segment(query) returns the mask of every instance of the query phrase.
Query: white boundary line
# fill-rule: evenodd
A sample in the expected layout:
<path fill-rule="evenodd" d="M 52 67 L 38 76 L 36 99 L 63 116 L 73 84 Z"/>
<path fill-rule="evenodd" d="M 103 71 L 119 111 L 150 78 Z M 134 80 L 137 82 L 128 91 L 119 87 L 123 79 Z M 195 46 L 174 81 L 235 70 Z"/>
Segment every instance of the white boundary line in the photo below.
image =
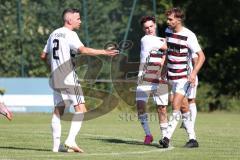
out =
<path fill-rule="evenodd" d="M 145 151 L 141 151 L 125 152 L 118 152 L 102 153 L 86 153 L 80 154 L 83 156 L 112 156 L 130 155 L 136 155 L 149 153 L 158 152 L 162 152 L 169 151 L 174 149 L 175 148 L 171 146 L 168 148 L 159 148 Z M 126 138 L 113 136 L 101 135 L 87 134 L 87 133 L 85 134 L 79 134 L 82 136 L 91 137 L 108 138 L 115 138 L 115 139 L 131 141 L 142 142 L 142 140 L 130 138 Z M 152 144 L 156 144 L 158 143 L 154 143 Z"/>
<path fill-rule="evenodd" d="M 68 158 L 70 157 L 74 157 L 77 155 L 85 157 L 92 156 L 118 156 L 135 155 L 139 155 L 153 153 L 159 153 L 169 151 L 174 149 L 175 148 L 171 146 L 168 148 L 160 148 L 148 150 L 141 151 L 117 152 L 99 153 L 86 153 L 88 152 L 80 153 L 71 153 L 61 152 L 54 154 L 56 153 L 51 154 L 35 155 L 31 155 L 31 158 L 38 158 L 42 157 L 43 158 L 47 158 L 51 159 L 52 157 L 56 158 L 57 157 L 63 157 L 67 156 Z M 85 133 L 87 134 L 80 134 L 79 136 L 91 137 L 106 138 L 113 138 L 121 140 L 129 141 L 133 141 L 143 143 L 143 141 L 138 139 L 128 138 L 114 136 L 100 135 L 91 134 Z M 17 155 L 17 158 L 21 157 L 26 158 L 25 155 Z M 159 144 L 155 142 L 151 144 Z M 149 147 L 151 147 L 150 145 Z"/>

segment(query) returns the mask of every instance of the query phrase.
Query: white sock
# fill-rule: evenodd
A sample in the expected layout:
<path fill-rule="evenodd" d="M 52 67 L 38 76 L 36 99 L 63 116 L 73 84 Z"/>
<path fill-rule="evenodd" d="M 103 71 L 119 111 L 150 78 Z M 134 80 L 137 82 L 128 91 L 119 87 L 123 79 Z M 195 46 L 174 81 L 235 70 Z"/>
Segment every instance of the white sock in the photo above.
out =
<path fill-rule="evenodd" d="M 196 103 L 192 103 L 188 105 L 190 106 L 189 107 L 191 114 L 191 121 L 192 119 L 194 126 L 195 124 L 195 122 L 197 114 L 197 110 Z"/>
<path fill-rule="evenodd" d="M 167 131 L 168 123 L 160 123 L 160 129 L 162 134 L 162 138 L 166 136 L 167 135 Z"/>
<path fill-rule="evenodd" d="M 60 119 L 57 115 L 53 114 L 52 119 L 51 125 L 52 129 L 53 145 L 53 152 L 58 152 L 58 150 L 60 145 L 61 129 L 61 124 Z"/>
<path fill-rule="evenodd" d="M 77 135 L 81 128 L 83 119 L 84 117 L 84 113 L 80 112 L 77 112 L 73 114 L 73 116 L 72 120 L 71 125 L 68 136 L 65 142 L 65 144 L 76 144 L 75 139 Z"/>
<path fill-rule="evenodd" d="M 138 117 L 140 121 L 146 135 L 151 135 L 150 129 L 148 123 L 148 114 L 146 113 L 139 115 L 139 117 Z"/>
<path fill-rule="evenodd" d="M 190 140 L 191 139 L 196 139 L 196 137 L 194 129 L 194 125 L 193 121 L 192 121 L 190 116 L 191 116 L 190 112 L 185 112 L 187 113 L 183 113 L 182 116 L 183 122 L 185 126 L 187 134 L 188 134 Z"/>
<path fill-rule="evenodd" d="M 168 137 L 166 138 L 171 139 L 172 136 L 174 131 L 175 131 L 176 127 L 178 123 L 181 118 L 181 112 L 179 111 L 173 111 L 172 115 L 170 116 L 168 124 L 167 133 L 165 137 Z"/>

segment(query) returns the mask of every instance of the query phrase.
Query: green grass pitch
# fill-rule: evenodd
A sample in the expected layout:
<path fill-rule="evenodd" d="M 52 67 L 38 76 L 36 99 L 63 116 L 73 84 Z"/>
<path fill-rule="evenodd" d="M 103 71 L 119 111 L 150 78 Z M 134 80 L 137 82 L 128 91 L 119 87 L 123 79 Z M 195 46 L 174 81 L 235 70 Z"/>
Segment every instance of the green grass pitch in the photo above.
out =
<path fill-rule="evenodd" d="M 225 113 L 221 112 L 209 113 L 198 113 L 196 127 L 196 131 L 200 147 L 193 149 L 182 148 L 188 139 L 184 130 L 177 128 L 172 140 L 172 147 L 168 149 L 158 148 L 158 141 L 160 138 L 160 134 L 158 122 L 154 113 L 151 114 L 150 126 L 153 135 L 155 139 L 153 145 L 147 146 L 142 144 L 144 134 L 140 124 L 137 120 L 135 113 L 131 112 L 127 113 L 123 111 L 115 110 L 105 115 L 89 121 L 84 122 L 80 132 L 77 138 L 77 143 L 84 149 L 85 153 L 81 154 L 77 153 L 51 153 L 52 144 L 50 123 L 51 119 L 51 114 L 41 113 L 15 114 L 12 123 L 0 116 L 0 159 L 38 160 L 61 159 L 67 160 L 74 159 L 79 159 L 83 160 L 88 159 L 95 159 L 108 160 L 115 159 L 137 160 L 141 159 L 158 160 L 162 159 L 164 160 L 177 159 L 190 160 L 195 159 L 208 160 L 217 159 L 228 160 L 240 159 L 240 115 L 236 113 Z M 62 142 L 66 137 L 70 126 L 70 122 L 63 121 L 62 124 Z"/>

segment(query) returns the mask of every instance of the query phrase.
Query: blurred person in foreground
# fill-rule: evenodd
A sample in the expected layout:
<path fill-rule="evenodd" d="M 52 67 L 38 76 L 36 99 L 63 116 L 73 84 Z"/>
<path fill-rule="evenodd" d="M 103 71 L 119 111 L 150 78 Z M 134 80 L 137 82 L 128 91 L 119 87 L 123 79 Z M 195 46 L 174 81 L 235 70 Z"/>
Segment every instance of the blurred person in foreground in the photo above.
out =
<path fill-rule="evenodd" d="M 7 107 L 4 103 L 4 99 L 3 95 L 5 91 L 1 89 L 0 90 L 0 114 L 1 114 L 7 118 L 7 119 L 11 121 L 13 117 L 13 114 L 12 113 Z"/>

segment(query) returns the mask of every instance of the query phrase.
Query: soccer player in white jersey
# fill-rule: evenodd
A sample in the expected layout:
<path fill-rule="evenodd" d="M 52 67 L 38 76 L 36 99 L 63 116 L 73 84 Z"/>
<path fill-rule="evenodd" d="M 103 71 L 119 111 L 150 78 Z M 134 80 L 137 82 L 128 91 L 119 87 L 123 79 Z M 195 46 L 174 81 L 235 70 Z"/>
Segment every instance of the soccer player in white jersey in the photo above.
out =
<path fill-rule="evenodd" d="M 167 48 L 166 44 L 165 39 L 156 36 L 156 25 L 155 18 L 150 16 L 144 16 L 141 20 L 141 24 L 146 36 L 142 36 L 141 43 L 140 64 L 138 78 L 138 84 L 136 92 L 136 101 L 137 105 L 138 117 L 144 130 L 145 134 L 144 144 L 149 144 L 153 141 L 153 137 L 150 130 L 148 123 L 148 115 L 146 112 L 146 104 L 151 93 L 153 95 L 153 99 L 157 106 L 158 115 L 159 119 L 160 127 L 163 137 L 165 136 L 168 123 L 167 122 L 167 114 L 166 107 L 168 104 L 168 87 L 167 82 L 163 79 L 161 71 L 164 64 L 165 58 L 165 54 L 164 52 Z"/>
<path fill-rule="evenodd" d="M 181 116 L 180 109 L 182 105 L 183 99 L 188 95 L 190 90 L 189 88 L 194 86 L 196 82 L 196 77 L 205 60 L 205 56 L 199 44 L 195 34 L 191 31 L 185 27 L 184 27 L 182 23 L 184 16 L 183 12 L 178 8 L 172 8 L 166 12 L 168 28 L 166 30 L 166 39 L 168 48 L 167 51 L 167 58 L 168 78 L 169 82 L 172 86 L 173 96 L 173 100 L 172 104 L 173 112 L 170 118 L 166 136 L 159 142 L 162 146 L 166 148 L 169 146 L 169 142 L 171 138 Z M 198 147 L 198 143 L 196 139 L 193 122 L 191 121 L 190 116 L 189 108 L 182 113 L 183 122 L 186 128 L 189 137 L 189 141 L 187 142 L 185 146 L 190 148 L 194 147 Z M 198 60 L 194 66 L 191 65 L 192 57 L 193 53 L 196 53 L 198 56 Z"/>
<path fill-rule="evenodd" d="M 189 109 L 190 111 L 190 118 L 193 122 L 194 128 L 195 126 L 195 122 L 197 114 L 196 99 L 197 92 L 198 80 L 198 76 L 196 76 L 196 80 L 195 85 L 189 88 L 189 93 L 187 94 L 187 98 L 184 99 L 182 103 L 183 103 L 181 107 L 181 112 L 185 112 L 184 111 Z M 197 64 L 198 55 L 194 53 L 192 57 L 194 59 L 192 60 L 193 66 L 196 62 Z M 171 95 L 170 100 L 172 104 L 173 96 L 173 92 L 171 92 Z M 185 123 L 182 123 L 180 128 L 184 128 L 186 129 L 185 125 L 183 124 Z"/>
<path fill-rule="evenodd" d="M 80 13 L 79 9 L 70 8 L 64 10 L 62 15 L 64 26 L 53 31 L 49 37 L 41 56 L 42 60 L 46 60 L 48 53 L 51 58 L 51 67 L 52 75 L 51 73 L 52 87 L 54 90 L 54 103 L 55 107 L 53 113 L 51 125 L 52 126 L 53 146 L 53 152 L 59 152 L 61 147 L 60 148 L 61 127 L 60 118 L 64 112 L 64 108 L 69 106 L 73 104 L 75 112 L 72 118 L 71 126 L 69 132 L 68 136 L 65 142 L 65 146 L 70 150 L 76 152 L 83 152 L 83 150 L 76 144 L 75 139 L 81 127 L 84 115 L 83 113 L 86 112 L 84 97 L 82 93 L 82 90 L 80 85 L 72 63 L 71 62 L 71 55 L 74 53 L 78 53 L 90 55 L 104 55 L 113 56 L 119 53 L 117 50 L 104 50 L 96 49 L 85 47 L 78 37 L 77 33 L 72 30 L 79 29 L 81 24 Z"/>

